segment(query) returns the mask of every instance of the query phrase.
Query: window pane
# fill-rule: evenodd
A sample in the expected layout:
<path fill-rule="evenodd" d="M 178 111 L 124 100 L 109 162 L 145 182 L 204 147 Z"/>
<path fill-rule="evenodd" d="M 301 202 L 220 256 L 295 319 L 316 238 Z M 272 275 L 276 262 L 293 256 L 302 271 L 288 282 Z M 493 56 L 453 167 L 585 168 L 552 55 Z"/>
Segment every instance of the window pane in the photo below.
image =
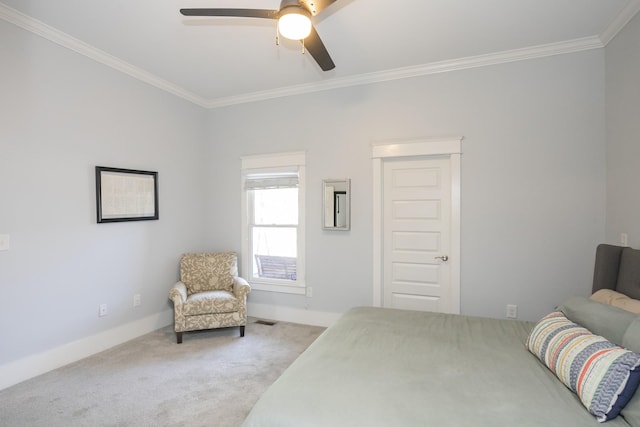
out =
<path fill-rule="evenodd" d="M 254 190 L 254 224 L 261 225 L 269 225 L 273 224 L 278 225 L 294 225 L 298 223 L 298 188 L 284 188 L 282 189 L 266 189 Z"/>
<path fill-rule="evenodd" d="M 297 247 L 297 229 L 292 227 L 253 227 L 252 233 L 253 251 L 253 277 L 293 280 L 297 279 L 296 259 Z"/>

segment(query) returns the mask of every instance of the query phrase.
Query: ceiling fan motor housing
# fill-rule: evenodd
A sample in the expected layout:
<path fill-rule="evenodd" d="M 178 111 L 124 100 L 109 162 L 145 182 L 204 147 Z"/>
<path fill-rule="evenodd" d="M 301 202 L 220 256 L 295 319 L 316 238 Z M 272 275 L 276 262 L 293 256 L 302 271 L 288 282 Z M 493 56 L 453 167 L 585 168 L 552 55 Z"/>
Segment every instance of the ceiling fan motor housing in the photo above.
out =
<path fill-rule="evenodd" d="M 305 8 L 296 2 L 294 0 L 295 5 L 288 5 L 280 8 L 278 14 L 278 18 L 288 14 L 293 13 L 306 16 L 307 18 L 311 19 L 311 13 Z"/>
<path fill-rule="evenodd" d="M 280 10 L 281 10 L 286 7 L 295 6 L 301 6 L 301 3 L 297 0 L 281 0 L 280 5 Z"/>
<path fill-rule="evenodd" d="M 288 13 L 292 13 L 293 11 L 304 14 L 309 17 L 316 14 L 310 9 L 308 2 L 301 1 L 297 0 L 282 0 L 280 4 L 279 13 L 278 17 Z M 286 11 L 286 13 L 282 13 Z M 313 4 L 313 2 L 310 3 Z"/>

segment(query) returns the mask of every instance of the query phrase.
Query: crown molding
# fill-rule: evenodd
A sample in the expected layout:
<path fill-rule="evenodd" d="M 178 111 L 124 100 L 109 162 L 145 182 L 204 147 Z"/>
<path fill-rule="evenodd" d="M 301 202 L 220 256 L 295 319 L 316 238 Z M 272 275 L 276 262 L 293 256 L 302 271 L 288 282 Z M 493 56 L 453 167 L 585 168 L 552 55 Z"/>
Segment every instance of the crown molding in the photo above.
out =
<path fill-rule="evenodd" d="M 0 18 L 46 39 L 52 42 L 69 49 L 141 81 L 206 108 L 209 101 L 192 93 L 153 74 L 120 59 L 63 32 L 21 12 L 0 3 Z"/>
<path fill-rule="evenodd" d="M 370 84 L 494 65 L 602 48 L 606 45 L 602 40 L 610 40 L 640 9 L 640 0 L 631 0 L 620 15 L 601 35 L 481 55 L 468 57 L 351 76 L 234 96 L 209 99 L 201 97 L 140 68 L 126 62 L 12 8 L 0 3 L 0 18 L 24 29 L 148 84 L 205 108 L 211 109 L 235 105 L 354 86 Z"/>
<path fill-rule="evenodd" d="M 209 100 L 207 108 L 216 108 L 233 105 L 261 101 L 276 98 L 310 93 L 340 88 L 397 80 L 415 77 L 461 70 L 558 55 L 605 47 L 598 36 L 593 36 L 566 41 L 500 52 L 426 64 L 352 76 L 305 84 L 298 85 L 241 95 Z"/>
<path fill-rule="evenodd" d="M 602 32 L 600 33 L 599 37 L 605 47 L 640 10 L 640 0 L 630 0 L 613 22 Z"/>

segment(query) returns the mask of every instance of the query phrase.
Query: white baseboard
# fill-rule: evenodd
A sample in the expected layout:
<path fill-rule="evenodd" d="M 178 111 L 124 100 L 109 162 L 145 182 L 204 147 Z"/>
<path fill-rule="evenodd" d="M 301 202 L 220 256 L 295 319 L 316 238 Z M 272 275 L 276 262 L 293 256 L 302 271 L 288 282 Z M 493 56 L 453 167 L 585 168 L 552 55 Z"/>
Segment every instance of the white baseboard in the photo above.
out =
<path fill-rule="evenodd" d="M 0 366 L 0 390 L 97 353 L 173 323 L 173 313 L 170 309 L 164 311 L 111 329 L 46 351 L 19 359 Z"/>
<path fill-rule="evenodd" d="M 247 306 L 248 316 L 272 320 L 326 327 L 330 326 L 334 323 L 341 317 L 342 313 L 326 312 L 314 311 L 262 304 L 248 302 Z"/>

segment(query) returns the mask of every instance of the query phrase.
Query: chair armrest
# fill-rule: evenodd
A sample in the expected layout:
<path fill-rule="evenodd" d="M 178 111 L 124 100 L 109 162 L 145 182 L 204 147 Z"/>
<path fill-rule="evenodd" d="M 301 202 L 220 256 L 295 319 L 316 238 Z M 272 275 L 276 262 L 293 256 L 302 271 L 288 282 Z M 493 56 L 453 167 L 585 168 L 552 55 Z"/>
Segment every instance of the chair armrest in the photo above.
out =
<path fill-rule="evenodd" d="M 182 282 L 178 282 L 170 289 L 169 297 L 176 305 L 181 304 L 185 302 L 187 298 L 187 290 L 186 285 Z"/>
<path fill-rule="evenodd" d="M 243 278 L 238 276 L 234 276 L 233 292 L 236 297 L 240 298 L 247 295 L 251 290 L 251 288 L 247 281 Z"/>

